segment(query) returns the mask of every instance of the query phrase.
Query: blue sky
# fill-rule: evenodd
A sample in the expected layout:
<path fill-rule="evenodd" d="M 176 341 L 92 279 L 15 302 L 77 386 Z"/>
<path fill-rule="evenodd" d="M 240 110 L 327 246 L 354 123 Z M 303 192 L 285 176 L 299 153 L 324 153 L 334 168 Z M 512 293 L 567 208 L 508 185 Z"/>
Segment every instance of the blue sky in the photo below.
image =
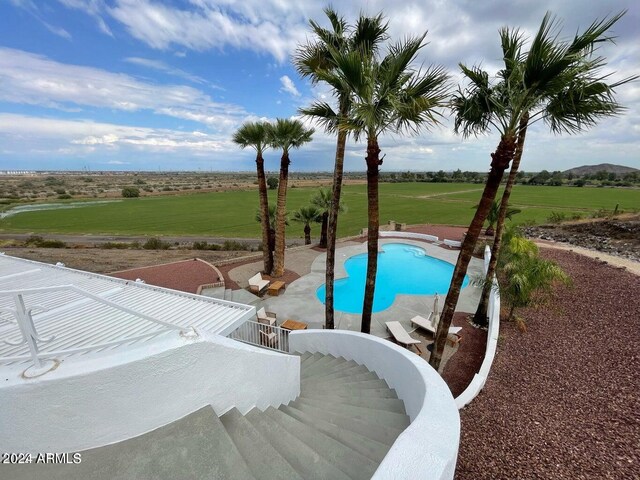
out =
<path fill-rule="evenodd" d="M 323 22 L 322 3 L 314 1 L 262 0 L 193 0 L 171 1 L 145 0 L 0 0 L 0 169 L 73 170 L 254 170 L 253 151 L 241 151 L 229 138 L 243 121 L 295 116 L 298 108 L 318 98 L 331 99 L 329 90 L 300 79 L 288 60 L 298 44 L 307 39 L 309 18 Z M 628 8 L 628 14 L 615 26 L 616 44 L 601 48 L 615 79 L 640 73 L 640 7 L 633 0 L 603 1 L 454 0 L 445 2 L 434 0 L 406 1 L 374 0 L 341 4 L 339 11 L 353 22 L 359 11 L 372 14 L 382 11 L 388 16 L 393 39 L 429 31 L 421 62 L 444 65 L 458 82 L 458 63 L 481 64 L 488 70 L 497 70 L 500 58 L 497 30 L 502 26 L 517 26 L 527 33 L 534 32 L 547 9 L 563 20 L 562 37 L 568 37 L 598 18 Z M 628 109 L 621 117 L 604 121 L 597 127 L 579 136 L 554 136 L 538 124 L 529 131 L 522 170 L 561 170 L 583 164 L 616 163 L 640 168 L 640 83 L 620 87 L 617 97 Z M 382 170 L 487 170 L 498 139 L 495 134 L 465 140 L 453 134 L 450 119 L 444 125 L 411 137 L 385 136 L 380 143 L 386 156 Z M 335 147 L 334 139 L 318 129 L 312 143 L 292 155 L 294 171 L 331 170 Z M 348 170 L 364 170 L 364 146 L 350 141 L 345 163 Z M 269 170 L 278 169 L 278 152 L 266 154 Z"/>

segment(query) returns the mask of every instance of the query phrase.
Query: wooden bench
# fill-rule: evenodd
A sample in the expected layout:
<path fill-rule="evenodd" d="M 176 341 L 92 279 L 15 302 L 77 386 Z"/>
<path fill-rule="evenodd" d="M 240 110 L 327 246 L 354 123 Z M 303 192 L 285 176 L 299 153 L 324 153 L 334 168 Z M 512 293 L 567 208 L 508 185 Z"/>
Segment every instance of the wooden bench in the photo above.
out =
<path fill-rule="evenodd" d="M 419 347 L 422 341 L 412 338 L 410 335 L 398 321 L 392 321 L 385 323 L 388 330 L 391 334 L 397 343 L 402 345 L 409 349 L 410 345 L 414 345 L 419 354 L 422 353 Z"/>

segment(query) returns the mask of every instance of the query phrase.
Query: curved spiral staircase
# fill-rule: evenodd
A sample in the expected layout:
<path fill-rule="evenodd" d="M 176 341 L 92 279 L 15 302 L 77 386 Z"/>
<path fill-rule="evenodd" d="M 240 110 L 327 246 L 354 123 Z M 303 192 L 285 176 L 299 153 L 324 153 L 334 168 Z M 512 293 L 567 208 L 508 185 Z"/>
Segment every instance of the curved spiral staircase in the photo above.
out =
<path fill-rule="evenodd" d="M 263 412 L 255 408 L 243 416 L 235 407 L 220 417 L 208 406 L 160 428 L 128 440 L 82 452 L 82 462 L 78 464 L 54 465 L 0 466 L 0 478 L 25 479 L 43 478 L 54 479 L 266 479 L 367 479 L 371 477 L 397 437 L 410 424 L 404 405 L 386 383 L 365 367 L 339 357 L 306 353 L 301 355 L 301 394 L 296 400 L 277 409 L 272 407 Z"/>

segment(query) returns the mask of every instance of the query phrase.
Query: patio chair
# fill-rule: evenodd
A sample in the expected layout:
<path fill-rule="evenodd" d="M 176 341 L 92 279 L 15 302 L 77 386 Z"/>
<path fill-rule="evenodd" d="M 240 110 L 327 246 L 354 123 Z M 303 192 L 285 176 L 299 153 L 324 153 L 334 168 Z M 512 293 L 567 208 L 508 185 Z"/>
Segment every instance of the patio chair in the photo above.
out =
<path fill-rule="evenodd" d="M 249 286 L 250 291 L 254 293 L 259 294 L 265 290 L 269 285 L 271 281 L 263 279 L 261 273 L 259 272 L 248 280 Z"/>
<path fill-rule="evenodd" d="M 411 319 L 411 323 L 430 332 L 435 335 L 437 329 L 437 325 L 434 321 L 436 317 L 433 315 L 432 311 L 427 319 L 421 316 L 415 316 Z"/>
<path fill-rule="evenodd" d="M 271 326 L 276 326 L 276 321 L 277 313 L 265 311 L 265 307 L 261 307 L 256 313 L 257 319 L 259 323 L 265 324 Z"/>
<path fill-rule="evenodd" d="M 414 345 L 419 354 L 422 353 L 418 345 L 420 345 L 422 341 L 412 338 L 410 335 L 398 321 L 393 321 L 389 322 L 385 322 L 387 328 L 397 343 L 402 345 L 409 349 L 410 345 Z"/>
<path fill-rule="evenodd" d="M 261 345 L 266 346 L 272 348 L 277 348 L 278 342 L 277 334 L 273 331 L 269 332 L 262 330 L 258 333 L 260 333 L 260 341 Z"/>

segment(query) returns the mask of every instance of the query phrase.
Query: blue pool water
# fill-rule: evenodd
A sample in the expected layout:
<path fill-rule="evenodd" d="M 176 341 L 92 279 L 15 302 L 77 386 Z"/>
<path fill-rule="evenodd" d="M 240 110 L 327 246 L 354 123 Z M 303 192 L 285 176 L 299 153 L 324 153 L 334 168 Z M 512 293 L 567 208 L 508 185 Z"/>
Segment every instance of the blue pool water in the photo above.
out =
<path fill-rule="evenodd" d="M 447 293 L 454 269 L 452 264 L 427 255 L 424 249 L 409 244 L 383 244 L 383 253 L 379 253 L 373 309 L 373 313 L 388 309 L 393 303 L 397 294 L 431 295 Z M 334 310 L 350 313 L 362 313 L 367 263 L 367 253 L 351 256 L 345 263 L 345 267 L 348 277 L 335 281 L 334 288 Z M 315 292 L 320 301 L 324 303 L 326 293 L 324 284 Z M 463 287 L 469 283 L 469 279 L 465 276 Z"/>

